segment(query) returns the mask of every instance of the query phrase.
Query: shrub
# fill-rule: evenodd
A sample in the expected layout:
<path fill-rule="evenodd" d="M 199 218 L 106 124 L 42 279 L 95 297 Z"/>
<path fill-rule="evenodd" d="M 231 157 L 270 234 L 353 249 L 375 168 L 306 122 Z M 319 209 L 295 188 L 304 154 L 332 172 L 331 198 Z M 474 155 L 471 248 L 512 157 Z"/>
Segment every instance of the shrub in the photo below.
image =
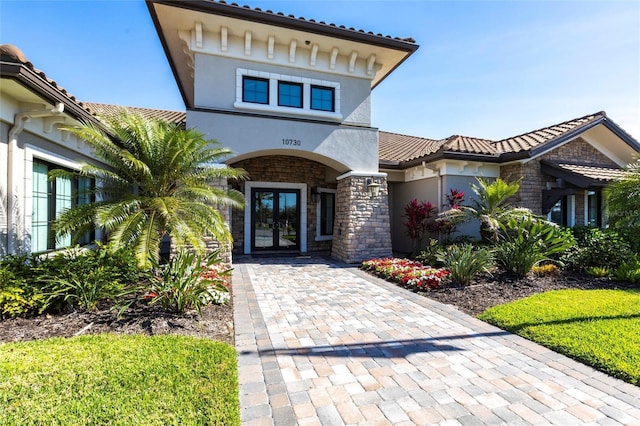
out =
<path fill-rule="evenodd" d="M 547 276 L 560 276 L 560 269 L 557 265 L 550 263 L 542 265 L 534 265 L 531 270 L 533 274 L 540 277 Z"/>
<path fill-rule="evenodd" d="M 629 245 L 624 239 L 619 236 L 617 232 L 610 230 L 586 227 L 577 227 L 572 229 L 575 236 L 576 244 L 561 260 L 568 266 L 573 269 L 585 269 L 589 267 L 602 267 L 610 269 L 616 269 L 620 264 L 634 260 L 634 254 Z"/>
<path fill-rule="evenodd" d="M 397 283 L 409 288 L 419 290 L 426 290 L 440 287 L 442 279 L 448 275 L 448 271 L 443 269 L 439 269 L 426 266 L 419 262 L 406 259 L 388 258 L 382 259 L 374 259 L 362 262 L 362 269 L 370 272 L 386 280 Z"/>
<path fill-rule="evenodd" d="M 138 268 L 133 252 L 125 249 L 113 250 L 100 246 L 95 250 L 82 250 L 78 248 L 67 250 L 51 258 L 42 260 L 35 269 L 38 280 L 43 283 L 42 288 L 46 296 L 46 301 L 42 311 L 59 311 L 67 309 L 78 308 L 86 310 L 95 310 L 99 302 L 109 300 L 117 304 L 146 274 Z"/>
<path fill-rule="evenodd" d="M 585 268 L 585 272 L 590 276 L 602 278 L 607 277 L 611 274 L 609 269 L 605 267 L 593 266 L 594 267 L 589 267 Z"/>
<path fill-rule="evenodd" d="M 188 310 L 195 309 L 199 314 L 203 306 L 216 302 L 221 303 L 224 299 L 219 293 L 227 293 L 228 289 L 223 278 L 229 275 L 231 271 L 222 267 L 223 260 L 219 255 L 219 251 L 215 251 L 207 255 L 196 254 L 182 249 L 168 264 L 161 266 L 156 263 L 154 264 L 155 274 L 151 281 L 151 286 L 145 297 L 152 304 L 160 304 L 164 309 L 179 313 L 183 313 Z"/>
<path fill-rule="evenodd" d="M 634 284 L 640 284 L 640 260 L 636 260 L 631 262 L 622 263 L 614 272 L 612 276 L 615 280 L 619 281 L 628 282 Z"/>
<path fill-rule="evenodd" d="M 29 283 L 28 278 L 31 277 L 29 264 L 31 256 L 9 256 L 0 260 L 0 319 L 13 317 L 30 315 L 38 312 L 44 303 L 44 297 L 39 286 Z"/>
<path fill-rule="evenodd" d="M 419 202 L 415 199 L 414 199 L 404 206 L 404 216 L 408 219 L 404 224 L 406 229 L 406 233 L 410 238 L 412 242 L 412 254 L 415 254 L 419 249 L 422 241 L 426 233 L 435 229 L 435 218 L 437 215 L 437 208 L 427 201 Z"/>
<path fill-rule="evenodd" d="M 448 270 L 453 281 L 461 285 L 468 285 L 480 272 L 488 272 L 493 265 L 494 260 L 492 251 L 489 248 L 483 247 L 474 248 L 472 244 L 463 244 L 459 245 L 451 245 L 440 251 L 437 256 L 439 262 Z"/>
<path fill-rule="evenodd" d="M 506 224 L 500 224 L 502 241 L 496 247 L 496 258 L 498 262 L 507 272 L 522 276 L 527 275 L 533 267 L 543 261 L 553 261 L 552 256 L 563 253 L 572 246 L 573 241 L 565 239 L 565 231 L 556 225 L 545 220 L 531 216 L 524 216 L 520 218 L 510 218 Z"/>
<path fill-rule="evenodd" d="M 433 239 L 429 239 L 426 245 L 419 253 L 416 257 L 416 260 L 420 262 L 426 266 L 438 267 L 442 266 L 437 257 L 438 253 L 442 248 L 442 245 L 437 240 Z"/>

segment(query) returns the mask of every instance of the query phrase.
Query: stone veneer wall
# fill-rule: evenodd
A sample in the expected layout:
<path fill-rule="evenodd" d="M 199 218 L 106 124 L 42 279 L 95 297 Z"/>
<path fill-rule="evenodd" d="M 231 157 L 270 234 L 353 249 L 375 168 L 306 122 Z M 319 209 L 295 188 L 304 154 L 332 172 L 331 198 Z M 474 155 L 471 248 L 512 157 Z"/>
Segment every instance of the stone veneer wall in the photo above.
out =
<path fill-rule="evenodd" d="M 336 213 L 332 252 L 332 257 L 339 259 L 348 263 L 357 263 L 363 260 L 378 257 L 388 257 L 392 255 L 392 248 L 389 217 L 388 192 L 387 179 L 382 177 L 376 177 L 374 180 L 381 185 L 379 196 L 374 199 L 369 196 L 367 190 L 367 177 L 357 176 L 349 176 L 338 181 L 336 201 Z"/>
<path fill-rule="evenodd" d="M 511 205 L 529 208 L 534 214 L 542 214 L 542 190 L 546 188 L 547 182 L 555 182 L 555 179 L 545 175 L 541 171 L 540 160 L 573 163 L 618 167 L 616 163 L 580 137 L 576 139 L 525 163 L 515 163 L 507 165 L 501 167 L 500 176 L 503 180 L 512 181 L 522 178 L 520 189 L 517 194 L 510 199 Z M 576 191 L 576 224 L 583 223 L 584 219 L 584 191 Z"/>
<path fill-rule="evenodd" d="M 307 248 L 309 252 L 327 251 L 331 250 L 331 241 L 316 241 L 316 223 L 317 219 L 316 204 L 312 202 L 310 192 L 312 187 L 336 188 L 336 182 L 327 182 L 327 166 L 311 160 L 296 157 L 282 156 L 263 156 L 244 160 L 234 163 L 232 167 L 244 169 L 247 173 L 248 178 L 252 181 L 299 183 L 307 183 L 307 206 L 300 206 L 307 209 Z M 244 211 L 233 209 L 232 214 L 232 235 L 234 240 L 233 253 L 242 253 L 244 246 Z M 243 181 L 238 188 L 244 194 L 245 186 Z M 250 204 L 244 208 L 251 208 Z"/>

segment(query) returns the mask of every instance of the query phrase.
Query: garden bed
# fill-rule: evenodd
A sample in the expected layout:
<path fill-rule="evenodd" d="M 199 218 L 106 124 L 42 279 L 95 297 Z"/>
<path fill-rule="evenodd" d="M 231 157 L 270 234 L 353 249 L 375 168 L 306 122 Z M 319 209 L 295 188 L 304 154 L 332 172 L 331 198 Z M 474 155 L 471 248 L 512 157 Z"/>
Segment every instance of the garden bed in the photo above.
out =
<path fill-rule="evenodd" d="M 566 273 L 560 276 L 530 276 L 523 278 L 516 278 L 502 274 L 491 276 L 484 276 L 477 279 L 470 285 L 465 287 L 446 285 L 438 289 L 434 289 L 420 293 L 425 296 L 442 303 L 453 305 L 465 313 L 476 316 L 488 308 L 494 306 L 510 302 L 539 293 L 551 290 L 568 289 L 616 289 L 639 288 L 631 284 L 614 281 L 609 279 L 592 277 L 586 274 L 572 273 Z"/>
<path fill-rule="evenodd" d="M 157 307 L 141 306 L 130 309 L 123 314 L 122 318 L 118 319 L 116 312 L 106 308 L 100 309 L 94 312 L 81 312 L 77 311 L 56 315 L 45 315 L 29 318 L 14 318 L 0 321 L 0 343 L 18 341 L 25 341 L 55 337 L 70 337 L 75 335 L 109 333 L 154 335 L 167 334 L 176 334 L 214 339 L 233 345 L 233 306 L 229 303 L 225 305 L 209 305 L 203 308 L 201 317 L 195 312 L 180 315 L 164 312 Z"/>

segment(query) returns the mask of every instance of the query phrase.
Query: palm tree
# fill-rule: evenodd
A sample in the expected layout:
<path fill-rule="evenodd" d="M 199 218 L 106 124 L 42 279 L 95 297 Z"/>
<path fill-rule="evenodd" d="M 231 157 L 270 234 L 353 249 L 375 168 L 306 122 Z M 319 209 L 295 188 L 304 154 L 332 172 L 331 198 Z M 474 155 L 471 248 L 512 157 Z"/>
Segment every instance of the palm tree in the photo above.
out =
<path fill-rule="evenodd" d="M 507 182 L 499 178 L 492 182 L 490 182 L 482 178 L 477 178 L 478 185 L 472 184 L 471 187 L 477 197 L 471 200 L 471 206 L 461 206 L 457 209 L 453 209 L 443 212 L 444 217 L 455 222 L 460 222 L 471 219 L 477 219 L 480 223 L 480 234 L 483 241 L 493 243 L 498 241 L 500 230 L 500 224 L 505 222 L 512 218 L 532 216 L 530 210 L 523 208 L 512 208 L 508 202 L 508 198 L 514 195 L 518 192 L 520 186 L 519 181 L 513 182 Z"/>
<path fill-rule="evenodd" d="M 123 109 L 117 114 L 103 118 L 108 134 L 91 123 L 66 129 L 88 143 L 94 150 L 95 154 L 107 167 L 90 164 L 83 165 L 80 174 L 97 178 L 96 192 L 101 199 L 94 203 L 75 206 L 65 212 L 55 221 L 56 236 L 71 234 L 77 237 L 93 228 L 102 229 L 108 235 L 110 248 L 133 247 L 139 266 L 146 267 L 159 258 L 161 239 L 168 234 L 178 247 L 190 245 L 199 252 L 204 251 L 203 236 L 210 235 L 223 243 L 231 243 L 231 234 L 218 208 L 224 206 L 243 207 L 242 193 L 217 186 L 226 178 L 241 179 L 245 175 L 243 170 L 220 166 L 219 161 L 232 152 L 219 146 L 216 141 L 206 140 L 200 132 L 160 120 L 150 119 Z"/>

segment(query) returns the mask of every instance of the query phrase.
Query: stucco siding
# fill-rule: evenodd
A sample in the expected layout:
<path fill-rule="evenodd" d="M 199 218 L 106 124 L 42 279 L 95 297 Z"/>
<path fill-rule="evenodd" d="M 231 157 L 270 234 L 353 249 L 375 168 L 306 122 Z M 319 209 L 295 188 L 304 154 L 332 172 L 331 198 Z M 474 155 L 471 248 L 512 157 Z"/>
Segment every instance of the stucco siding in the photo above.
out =
<path fill-rule="evenodd" d="M 406 234 L 405 227 L 404 207 L 415 198 L 420 202 L 425 201 L 431 202 L 434 206 L 438 207 L 438 177 L 403 183 L 395 182 L 389 182 L 389 199 L 392 241 L 393 250 L 400 253 L 410 253 L 412 249 L 412 243 L 410 239 Z"/>
<path fill-rule="evenodd" d="M 280 119 L 247 115 L 234 115 L 221 113 L 200 111 L 187 111 L 187 127 L 199 129 L 208 138 L 216 139 L 224 146 L 230 148 L 236 155 L 229 161 L 239 160 L 258 152 L 264 155 L 291 155 L 319 161 L 341 172 L 352 170 L 378 172 L 378 146 L 377 129 L 359 128 L 323 123 L 313 123 L 305 121 Z"/>
<path fill-rule="evenodd" d="M 195 54 L 195 107 L 217 109 L 231 111 L 238 111 L 234 106 L 237 84 L 236 75 L 237 69 L 245 69 L 288 76 L 330 81 L 340 84 L 340 111 L 343 116 L 342 122 L 362 126 L 370 126 L 371 107 L 370 98 L 370 81 L 366 79 L 348 77 L 305 70 L 274 64 L 268 64 L 200 54 Z M 271 92 L 271 96 L 278 95 Z M 292 108 L 292 113 L 297 109 Z"/>

